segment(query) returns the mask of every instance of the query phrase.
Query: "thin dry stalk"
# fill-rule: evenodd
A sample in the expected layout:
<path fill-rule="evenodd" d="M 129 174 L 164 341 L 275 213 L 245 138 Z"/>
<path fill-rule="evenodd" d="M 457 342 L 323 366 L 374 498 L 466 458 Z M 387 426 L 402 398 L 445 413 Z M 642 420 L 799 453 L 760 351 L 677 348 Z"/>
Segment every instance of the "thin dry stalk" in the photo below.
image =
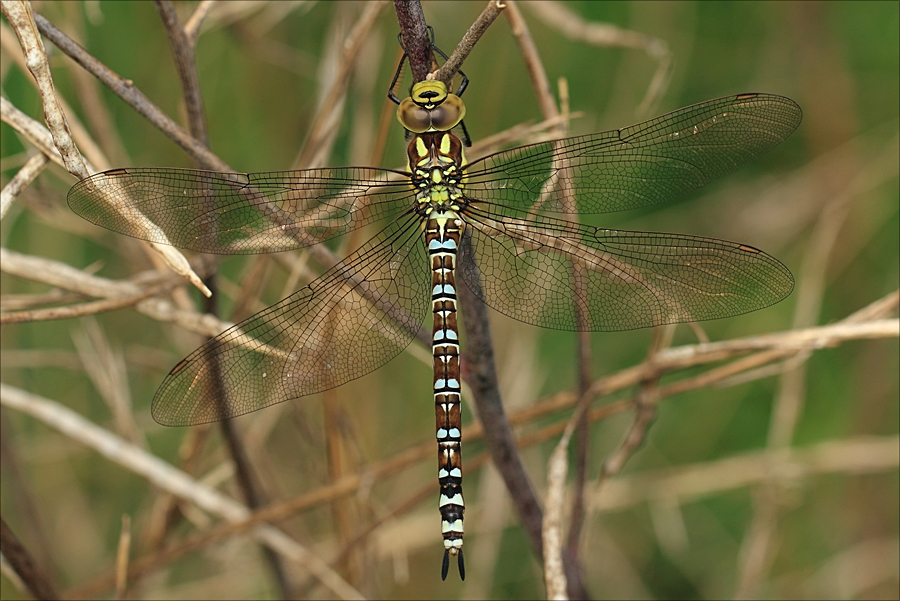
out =
<path fill-rule="evenodd" d="M 101 169 L 110 169 L 110 163 L 106 156 L 64 98 L 57 96 L 58 104 L 69 125 L 72 137 L 78 150 L 82 151 L 88 162 Z M 29 72 L 21 46 L 16 45 L 14 34 L 6 28 L 5 24 L 0 24 L 1 41 L 0 46 L 4 47 L 20 70 L 24 73 Z M 89 117 L 96 116 L 95 107 L 85 103 L 81 103 L 88 109 L 87 113 Z M 40 95 L 40 86 L 32 76 L 30 80 Z M 102 100 L 95 96 L 93 100 L 102 105 Z"/>
<path fill-rule="evenodd" d="M 562 3 L 540 2 L 523 2 L 523 5 L 540 18 L 542 23 L 556 30 L 569 39 L 600 47 L 613 48 L 628 48 L 644 50 L 650 59 L 657 63 L 657 67 L 643 98 L 635 112 L 639 115 L 645 115 L 657 102 L 667 88 L 672 72 L 672 55 L 665 40 L 636 31 L 623 29 L 607 23 L 593 22 L 586 21 Z"/>
<path fill-rule="evenodd" d="M 506 3 L 499 0 L 490 0 L 485 7 L 482 12 L 469 28 L 447 60 L 434 74 L 434 79 L 445 82 L 450 81 L 460 68 L 477 43 L 493 22 L 506 7 Z"/>
<path fill-rule="evenodd" d="M 0 96 L 0 118 L 33 144 L 46 156 L 61 167 L 65 168 L 65 164 L 58 150 L 55 146 L 51 134 L 44 126 L 16 108 L 9 100 L 4 97 Z M 94 168 L 88 165 L 89 170 Z"/>
<path fill-rule="evenodd" d="M 169 493 L 164 493 L 156 498 L 154 505 L 150 512 L 150 518 L 143 537 L 139 539 L 145 541 L 146 548 L 153 552 L 158 551 L 162 546 L 169 532 L 176 524 L 181 515 L 180 499 Z M 179 449 L 180 469 L 188 474 L 193 475 L 196 471 L 201 454 L 211 429 L 211 424 L 205 424 L 190 429 L 184 438 Z"/>
<path fill-rule="evenodd" d="M 127 578 L 131 544 L 131 520 L 129 514 L 123 514 L 120 536 L 117 549 L 116 562 L 116 584 L 115 589 L 116 599 L 122 600 L 126 598 L 127 586 L 128 581 Z"/>
<path fill-rule="evenodd" d="M 171 119 L 137 88 L 134 83 L 121 77 L 95 58 L 39 14 L 35 14 L 34 19 L 40 32 L 49 39 L 61 50 L 98 79 L 112 91 L 182 148 L 200 164 L 206 168 L 226 172 L 234 171 L 228 165 Z"/>
<path fill-rule="evenodd" d="M 103 300 L 89 302 L 71 306 L 0 313 L 0 325 L 67 319 L 89 316 L 134 306 L 149 298 L 162 295 L 169 291 L 182 285 L 182 280 L 170 280 L 170 281 L 141 289 L 137 292 Z"/>
<path fill-rule="evenodd" d="M 293 164 L 295 168 L 315 168 L 324 165 L 337 129 L 335 125 L 339 117 L 339 112 L 344 106 L 342 100 L 346 94 L 349 78 L 360 55 L 360 48 L 365 41 L 382 7 L 386 4 L 385 0 L 379 0 L 366 3 L 361 15 L 342 44 L 343 51 L 332 84 L 323 96 L 319 109 L 302 148 Z"/>
<path fill-rule="evenodd" d="M 139 284 L 127 281 L 116 281 L 92 275 L 63 263 L 47 259 L 22 254 L 0 247 L 0 268 L 3 272 L 33 281 L 40 282 L 89 296 L 118 300 L 127 297 L 131 300 L 146 293 Z M 149 298 L 139 299 L 134 306 L 137 311 L 163 322 L 173 322 L 189 330 L 206 335 L 215 336 L 234 324 L 219 320 L 213 316 L 176 308 L 170 301 L 155 297 L 151 294 Z M 167 289 L 181 284 L 180 280 L 174 278 L 169 285 L 160 284 Z M 201 272 L 209 267 L 203 262 L 198 262 L 198 268 Z"/>
<path fill-rule="evenodd" d="M 42 153 L 38 153 L 29 159 L 25 164 L 10 180 L 6 186 L 0 192 L 0 220 L 4 217 L 20 192 L 26 187 L 42 172 L 49 162 L 48 156 Z"/>
<path fill-rule="evenodd" d="M 210 12 L 216 4 L 216 0 L 202 0 L 196 7 L 193 13 L 184 26 L 184 30 L 190 44 L 195 45 L 204 21 L 208 17 Z"/>
<path fill-rule="evenodd" d="M 111 412 L 118 434 L 133 444 L 147 448 L 146 442 L 134 416 L 124 357 L 120 349 L 114 349 L 96 319 L 86 319 L 81 322 L 82 328 L 72 331 L 72 338 L 85 371 Z"/>
<path fill-rule="evenodd" d="M 53 142 L 53 138 L 47 129 L 17 109 L 5 97 L 0 97 L 0 115 L 4 121 L 8 123 L 32 142 L 46 155 L 65 168 L 65 164 Z M 200 278 L 191 268 L 186 258 L 174 247 L 150 243 L 150 245 L 174 271 L 186 278 L 207 296 L 211 294 Z M 86 169 L 94 170 L 93 165 L 87 164 Z"/>
<path fill-rule="evenodd" d="M 59 598 L 43 572 L 37 565 L 27 550 L 9 528 L 5 521 L 0 517 L 0 551 L 2 555 L 12 568 L 30 594 L 36 599 L 54 600 Z"/>
<path fill-rule="evenodd" d="M 4 0 L 1 5 L 3 13 L 16 35 L 22 48 L 26 65 L 37 83 L 43 106 L 44 117 L 56 147 L 59 151 L 67 170 L 79 179 L 83 179 L 89 175 L 85 160 L 75 145 L 65 116 L 56 94 L 45 50 L 32 14 L 30 2 L 23 0 Z"/>
<path fill-rule="evenodd" d="M 531 80 L 544 119 L 556 118 L 559 114 L 550 86 L 545 69 L 524 18 L 519 10 L 516 2 L 510 0 L 504 3 L 507 5 L 506 16 L 513 34 L 517 42 Z"/>
<path fill-rule="evenodd" d="M 199 483 L 188 475 L 140 448 L 130 444 L 58 403 L 0 383 L 0 400 L 3 406 L 29 415 L 66 436 L 100 453 L 108 459 L 143 477 L 153 484 L 193 503 L 204 510 L 232 522 L 245 520 L 250 514 L 246 507 L 210 488 Z M 262 526 L 254 530 L 254 536 L 284 557 L 296 562 L 306 569 L 334 594 L 343 599 L 359 599 L 363 597 L 313 553 L 273 526 Z"/>
<path fill-rule="evenodd" d="M 172 2 L 168 0 L 155 0 L 156 6 L 169 38 L 177 71 L 182 87 L 182 94 L 187 112 L 189 126 L 191 134 L 195 139 L 208 148 L 209 143 L 202 97 L 194 52 L 194 40 L 180 24 Z"/>

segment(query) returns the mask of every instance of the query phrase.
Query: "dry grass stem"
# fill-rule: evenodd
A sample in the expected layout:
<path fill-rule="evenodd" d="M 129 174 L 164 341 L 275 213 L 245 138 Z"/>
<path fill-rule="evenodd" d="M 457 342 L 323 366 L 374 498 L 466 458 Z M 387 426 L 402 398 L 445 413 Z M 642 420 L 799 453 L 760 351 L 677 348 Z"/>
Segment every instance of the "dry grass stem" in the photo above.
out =
<path fill-rule="evenodd" d="M 51 134 L 44 126 L 16 108 L 11 102 L 4 97 L 0 97 L 0 118 L 21 134 L 33 144 L 46 156 L 61 167 L 66 168 L 65 164 L 58 150 L 55 146 Z M 89 164 L 88 169 L 94 169 Z"/>
<path fill-rule="evenodd" d="M 434 74 L 434 79 L 448 83 L 458 71 L 478 41 L 494 21 L 506 7 L 505 3 L 498 0 L 489 0 L 479 17 L 474 21 L 447 60 Z"/>
<path fill-rule="evenodd" d="M 128 568 L 131 546 L 131 520 L 129 514 L 123 514 L 120 535 L 117 549 L 116 562 L 116 582 L 115 589 L 116 599 L 122 600 L 126 598 Z"/>
<path fill-rule="evenodd" d="M 519 10 L 516 2 L 510 0 L 504 3 L 507 5 L 506 16 L 509 22 L 513 34 L 517 42 L 531 80 L 533 89 L 537 98 L 542 115 L 546 119 L 551 119 L 559 116 L 559 112 L 555 102 L 546 72 L 535 44 L 523 16 Z"/>
<path fill-rule="evenodd" d="M 131 282 L 117 281 L 91 275 L 65 264 L 56 261 L 26 255 L 0 247 L 0 268 L 3 272 L 34 281 L 40 282 L 89 296 L 119 300 L 126 298 L 131 300 L 146 293 L 139 285 Z M 219 320 L 213 316 L 176 308 L 171 302 L 163 299 L 150 297 L 139 301 L 134 305 L 137 311 L 163 322 L 174 322 L 192 331 L 209 336 L 215 336 L 234 324 Z"/>
<path fill-rule="evenodd" d="M 150 122 L 182 148 L 205 168 L 226 172 L 235 171 L 171 119 L 139 90 L 132 81 L 124 79 L 103 64 L 55 27 L 47 19 L 36 13 L 34 19 L 40 32 L 49 39 L 61 50 L 98 79 Z"/>
<path fill-rule="evenodd" d="M 216 0 L 201 0 L 197 5 L 194 11 L 184 26 L 184 30 L 191 45 L 195 45 L 203 23 L 209 15 L 210 12 L 216 4 Z"/>
<path fill-rule="evenodd" d="M 33 155 L 0 192 L 0 220 L 5 216 L 18 194 L 34 180 L 44 169 L 47 165 L 49 160 L 43 152 Z"/>
<path fill-rule="evenodd" d="M 101 428 L 60 404 L 5 384 L 0 384 L 0 401 L 5 407 L 27 414 L 75 441 L 85 445 L 132 472 L 143 477 L 158 487 L 193 503 L 203 510 L 232 522 L 244 520 L 250 514 L 246 507 L 226 496 L 199 483 L 188 475 L 156 457 Z M 274 551 L 304 567 L 336 596 L 342 599 L 362 599 L 362 596 L 314 554 L 273 526 L 260 526 L 253 531 L 254 536 Z"/>
<path fill-rule="evenodd" d="M 193 41 L 179 22 L 174 6 L 170 0 L 156 0 L 155 3 L 169 38 L 176 67 L 182 87 L 182 96 L 185 103 L 190 131 L 193 137 L 205 146 L 209 147 L 209 142 L 206 121 L 195 58 Z"/>
<path fill-rule="evenodd" d="M 544 577 L 548 600 L 569 600 L 567 588 L 568 584 L 563 563 L 563 515 L 565 504 L 565 487 L 568 468 L 568 443 L 573 431 L 567 430 L 554 449 L 548 462 L 547 489 L 542 525 Z"/>
<path fill-rule="evenodd" d="M 30 3 L 25 0 L 3 0 L 2 5 L 3 13 L 16 35 L 22 48 L 26 65 L 37 83 L 43 106 L 44 118 L 54 143 L 62 158 L 67 170 L 79 179 L 83 179 L 89 175 L 85 160 L 74 143 L 66 118 L 55 91 L 47 57 L 33 17 Z"/>
<path fill-rule="evenodd" d="M 341 101 L 346 96 L 349 79 L 355 64 L 360 56 L 360 50 L 374 24 L 379 12 L 386 5 L 386 0 L 378 0 L 366 3 L 362 13 L 342 44 L 342 51 L 335 75 L 329 89 L 323 94 L 321 103 L 303 146 L 293 164 L 293 169 L 322 167 L 327 161 L 331 146 L 328 140 L 333 140 L 340 111 L 345 104 Z"/>
<path fill-rule="evenodd" d="M 92 318 L 81 320 L 81 329 L 75 329 L 72 333 L 73 341 L 85 371 L 109 409 L 113 417 L 117 433 L 131 443 L 146 449 L 147 445 L 142 431 L 138 426 L 134 415 L 125 362 L 121 349 L 115 349 L 98 322 Z"/>
<path fill-rule="evenodd" d="M 101 170 L 109 169 L 111 165 L 105 154 L 82 123 L 63 97 L 57 96 L 57 101 L 68 124 L 77 149 L 83 152 L 89 166 Z M 15 43 L 15 36 L 6 28 L 5 24 L 0 24 L 0 31 L 3 35 L 0 44 L 24 74 L 28 70 L 22 48 Z M 101 108 L 83 100 L 82 105 L 86 108 L 89 117 L 96 117 Z M 40 95 L 40 88 L 36 80 L 32 76 L 29 80 Z M 102 99 L 95 94 L 90 100 L 98 105 L 102 104 Z M 101 119 L 92 119 L 92 125 L 99 123 Z M 114 138 L 114 135 L 107 135 L 106 139 Z M 105 133 L 109 134 L 107 126 Z"/>
<path fill-rule="evenodd" d="M 545 25 L 555 29 L 568 38 L 599 47 L 616 48 L 628 48 L 644 50 L 651 59 L 658 63 L 643 99 L 635 112 L 639 115 L 646 115 L 662 96 L 668 87 L 672 72 L 672 55 L 667 43 L 663 40 L 637 31 L 623 29 L 610 24 L 586 21 L 568 7 L 560 3 L 528 1 L 521 3 L 538 16 Z"/>
<path fill-rule="evenodd" d="M 882 473 L 896 469 L 900 461 L 900 436 L 861 436 L 841 440 L 824 442 L 802 448 L 794 448 L 787 451 L 767 449 L 697 464 L 691 464 L 612 478 L 594 487 L 590 497 L 591 510 L 595 512 L 610 512 L 655 499 L 685 503 L 726 491 L 749 487 L 776 478 L 788 481 L 801 481 L 814 475 Z"/>
<path fill-rule="evenodd" d="M 5 98 L 0 97 L 0 113 L 3 119 L 37 146 L 39 150 L 51 159 L 64 167 L 66 167 L 58 151 L 53 143 L 53 138 L 47 129 L 17 109 Z M 149 244 L 173 270 L 187 279 L 208 297 L 211 293 L 202 282 L 201 278 L 191 269 L 189 263 L 182 253 L 173 247 L 154 243 Z M 93 165 L 87 164 L 86 169 L 94 170 Z"/>

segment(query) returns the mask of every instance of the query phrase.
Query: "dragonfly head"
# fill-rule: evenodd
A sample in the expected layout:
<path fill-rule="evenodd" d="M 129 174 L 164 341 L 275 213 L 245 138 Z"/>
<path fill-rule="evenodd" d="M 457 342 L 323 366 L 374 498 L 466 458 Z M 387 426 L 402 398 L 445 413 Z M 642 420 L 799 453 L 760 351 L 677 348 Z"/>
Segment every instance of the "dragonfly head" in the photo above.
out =
<path fill-rule="evenodd" d="M 401 124 L 408 130 L 415 133 L 422 133 L 430 131 L 448 131 L 460 123 L 465 115 L 465 105 L 459 96 L 448 92 L 446 85 L 442 81 L 432 80 L 427 80 L 413 84 L 409 96 L 398 105 L 397 117 Z"/>

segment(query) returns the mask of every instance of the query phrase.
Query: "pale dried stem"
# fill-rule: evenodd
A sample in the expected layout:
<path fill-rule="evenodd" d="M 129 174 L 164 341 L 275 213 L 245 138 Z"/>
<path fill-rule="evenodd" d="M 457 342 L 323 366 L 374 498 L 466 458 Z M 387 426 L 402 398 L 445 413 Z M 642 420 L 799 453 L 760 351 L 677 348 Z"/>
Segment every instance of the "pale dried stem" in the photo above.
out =
<path fill-rule="evenodd" d="M 0 115 L 4 121 L 8 123 L 32 142 L 46 155 L 52 160 L 65 167 L 64 163 L 53 143 L 52 137 L 47 129 L 14 107 L 6 98 L 0 97 Z M 191 269 L 188 261 L 178 250 L 170 246 L 151 243 L 149 244 L 175 272 L 186 278 L 207 296 L 211 294 L 197 274 Z M 86 168 L 93 171 L 94 167 L 88 163 Z"/>
<path fill-rule="evenodd" d="M 91 165 L 102 170 L 109 169 L 111 165 L 105 154 L 68 104 L 64 98 L 57 95 L 56 99 L 66 119 L 71 130 L 71 134 L 78 149 L 83 151 L 89 166 Z M 22 48 L 14 42 L 15 36 L 4 24 L 0 22 L 0 31 L 2 40 L 0 44 L 6 49 L 13 60 L 23 73 L 28 72 Z M 82 102 L 90 116 L 95 107 L 89 102 Z M 40 87 L 34 77 L 28 78 L 40 95 Z M 100 98 L 95 98 L 94 101 L 100 102 Z"/>
<path fill-rule="evenodd" d="M 505 13 L 510 25 L 513 34 L 518 44 L 536 95 L 544 119 L 556 118 L 559 114 L 544 67 L 524 18 L 519 10 L 516 2 L 510 0 L 504 3 L 508 6 Z"/>
<path fill-rule="evenodd" d="M 121 349 L 114 349 L 96 319 L 81 320 L 82 329 L 73 330 L 72 338 L 83 367 L 89 378 L 110 410 L 114 421 L 117 433 L 131 443 L 146 449 L 147 444 L 134 416 L 124 357 Z"/>
<path fill-rule="evenodd" d="M 538 16 L 543 24 L 553 28 L 569 39 L 599 47 L 614 48 L 626 48 L 644 50 L 650 59 L 657 63 L 657 67 L 636 113 L 640 115 L 646 114 L 659 99 L 668 86 L 672 68 L 672 55 L 665 40 L 637 31 L 623 29 L 611 24 L 586 21 L 562 3 L 548 2 L 523 2 L 522 4 Z"/>
<path fill-rule="evenodd" d="M 146 293 L 141 286 L 132 282 L 111 280 L 89 274 L 63 263 L 47 259 L 22 254 L 0 247 L 0 266 L 4 272 L 27 279 L 44 283 L 83 294 L 87 296 L 120 300 L 125 297 L 132 297 Z M 209 336 L 214 336 L 233 325 L 206 314 L 178 309 L 170 302 L 159 298 L 148 298 L 139 302 L 134 306 L 137 311 L 163 322 L 173 322 L 188 330 Z"/>
<path fill-rule="evenodd" d="M 32 143 L 46 156 L 61 167 L 66 168 L 65 164 L 58 150 L 55 146 L 50 132 L 40 123 L 19 110 L 5 97 L 0 96 L 0 118 Z M 88 164 L 88 169 L 93 169 L 93 165 Z"/>
<path fill-rule="evenodd" d="M 115 587 L 116 599 L 122 600 L 126 598 L 128 568 L 131 545 L 131 520 L 129 514 L 122 514 L 120 538 L 117 547 L 116 564 L 116 585 Z"/>
<path fill-rule="evenodd" d="M 193 13 L 184 26 L 184 30 L 191 45 L 195 45 L 203 23 L 216 3 L 216 0 L 202 0 L 196 7 Z"/>
<path fill-rule="evenodd" d="M 493 22 L 506 7 L 506 3 L 496 0 L 490 0 L 485 7 L 482 12 L 469 28 L 447 60 L 434 74 L 434 79 L 448 83 L 458 71 L 476 44 Z"/>
<path fill-rule="evenodd" d="M 4 407 L 29 415 L 73 440 L 89 447 L 115 463 L 144 478 L 155 485 L 193 503 L 203 510 L 232 522 L 244 521 L 251 514 L 245 506 L 209 487 L 202 485 L 188 475 L 140 448 L 127 442 L 58 403 L 5 384 L 0 384 L 0 401 Z M 343 599 L 362 599 L 362 595 L 347 583 L 314 554 L 273 526 L 261 526 L 253 529 L 253 536 L 276 552 L 304 567 L 335 595 Z"/>
<path fill-rule="evenodd" d="M 55 91 L 46 53 L 33 17 L 30 2 L 23 0 L 3 0 L 1 6 L 5 17 L 16 34 L 23 51 L 26 66 L 36 81 L 43 105 L 44 117 L 55 145 L 59 152 L 68 171 L 79 179 L 83 179 L 89 175 L 85 160 L 75 145 L 64 113 Z"/>
<path fill-rule="evenodd" d="M 378 0 L 366 3 L 362 13 L 342 44 L 343 49 L 336 74 L 329 89 L 324 94 L 304 144 L 293 164 L 293 168 L 314 168 L 323 166 L 327 159 L 327 153 L 330 148 L 328 140 L 336 134 L 335 124 L 339 116 L 336 112 L 343 108 L 344 104 L 341 100 L 346 95 L 349 78 L 360 55 L 360 49 L 375 22 L 379 12 L 386 3 L 385 0 Z"/>
<path fill-rule="evenodd" d="M 568 428 L 554 449 L 548 462 L 547 489 L 542 525 L 544 577 L 548 600 L 564 600 L 569 599 L 567 588 L 568 584 L 563 563 L 563 515 L 565 504 L 565 488 L 568 469 L 568 444 L 573 430 Z M 582 412 L 578 412 L 579 418 Z"/>
<path fill-rule="evenodd" d="M 0 192 L 0 220 L 4 217 L 20 192 L 26 187 L 42 172 L 49 162 L 48 156 L 41 152 L 32 156 Z"/>
<path fill-rule="evenodd" d="M 689 502 L 696 499 L 765 482 L 773 477 L 797 481 L 817 475 L 842 473 L 852 475 L 875 473 L 895 470 L 900 462 L 900 436 L 864 436 L 820 443 L 799 449 L 791 449 L 786 453 L 779 450 L 766 449 L 697 464 L 691 464 L 613 478 L 596 487 L 591 495 L 592 512 L 612 512 L 641 503 L 654 500 Z"/>

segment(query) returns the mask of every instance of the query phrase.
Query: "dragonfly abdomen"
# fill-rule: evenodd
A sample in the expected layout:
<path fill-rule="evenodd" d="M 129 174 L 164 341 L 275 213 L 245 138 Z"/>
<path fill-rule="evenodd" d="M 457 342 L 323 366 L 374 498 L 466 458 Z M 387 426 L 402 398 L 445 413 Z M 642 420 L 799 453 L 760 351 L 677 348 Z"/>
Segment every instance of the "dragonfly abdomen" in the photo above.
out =
<path fill-rule="evenodd" d="M 434 394 L 438 451 L 438 471 L 440 491 L 439 507 L 442 518 L 442 534 L 445 548 L 442 577 L 446 579 L 451 555 L 458 556 L 460 574 L 464 579 L 464 567 L 462 555 L 464 503 L 462 489 L 459 340 L 457 320 L 455 268 L 457 251 L 461 237 L 461 222 L 454 211 L 430 214 L 425 226 L 425 241 L 428 249 L 432 272 L 433 340 Z"/>

